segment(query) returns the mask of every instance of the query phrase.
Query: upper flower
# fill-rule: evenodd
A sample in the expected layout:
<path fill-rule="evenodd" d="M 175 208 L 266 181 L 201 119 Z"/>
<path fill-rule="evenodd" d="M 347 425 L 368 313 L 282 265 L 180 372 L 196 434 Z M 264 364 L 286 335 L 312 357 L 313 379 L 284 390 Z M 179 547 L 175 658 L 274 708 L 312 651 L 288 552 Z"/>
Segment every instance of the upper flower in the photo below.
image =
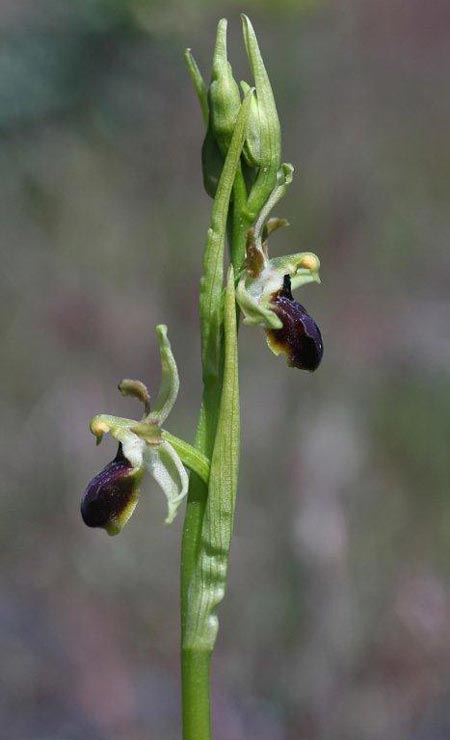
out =
<path fill-rule="evenodd" d="M 117 455 L 104 469 L 91 480 L 82 496 L 81 507 L 82 518 L 88 526 L 104 528 L 111 535 L 117 534 L 123 527 L 133 512 L 138 500 L 140 484 L 145 471 L 149 472 L 163 490 L 167 500 L 168 508 L 167 523 L 172 522 L 188 488 L 188 475 L 175 449 L 163 436 L 161 427 L 174 405 L 179 390 L 179 379 L 176 365 L 167 336 L 167 329 L 163 324 L 156 328 L 161 359 L 162 377 L 160 389 L 154 407 L 150 409 L 150 397 L 146 386 L 139 381 L 124 380 L 118 385 L 122 394 L 137 397 L 144 405 L 144 414 L 141 421 L 103 414 L 95 416 L 90 423 L 90 429 L 100 443 L 105 433 L 110 433 L 119 443 Z"/>
<path fill-rule="evenodd" d="M 319 366 L 323 353 L 323 344 L 319 327 L 303 306 L 293 299 L 292 290 L 311 282 L 320 282 L 319 274 L 320 262 L 315 254 L 308 252 L 270 259 L 267 252 L 267 236 L 275 229 L 287 224 L 279 219 L 270 219 L 263 228 L 259 223 L 248 233 L 246 262 L 237 285 L 236 298 L 244 314 L 244 323 L 255 326 L 261 326 L 265 329 L 269 346 L 276 355 L 282 353 L 286 355 L 288 364 L 297 368 L 313 371 Z M 262 231 L 263 242 L 258 230 Z"/>

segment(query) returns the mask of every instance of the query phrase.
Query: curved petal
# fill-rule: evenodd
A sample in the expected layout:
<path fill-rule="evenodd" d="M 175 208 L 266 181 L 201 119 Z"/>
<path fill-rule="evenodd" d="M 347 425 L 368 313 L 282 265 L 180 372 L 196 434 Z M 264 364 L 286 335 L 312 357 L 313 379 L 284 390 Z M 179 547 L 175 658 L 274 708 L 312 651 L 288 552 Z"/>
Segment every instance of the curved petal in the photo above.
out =
<path fill-rule="evenodd" d="M 262 208 L 255 226 L 255 235 L 257 243 L 260 245 L 265 223 L 270 213 L 278 202 L 282 199 L 293 179 L 294 167 L 288 163 L 283 163 L 277 173 L 277 183 L 263 208 Z"/>
<path fill-rule="evenodd" d="M 187 494 L 189 481 L 188 475 L 177 453 L 170 443 L 164 441 L 155 446 L 147 445 L 144 454 L 144 465 L 152 476 L 162 489 L 167 499 L 168 513 L 165 522 L 169 524 L 173 521 L 177 512 L 179 506 Z"/>

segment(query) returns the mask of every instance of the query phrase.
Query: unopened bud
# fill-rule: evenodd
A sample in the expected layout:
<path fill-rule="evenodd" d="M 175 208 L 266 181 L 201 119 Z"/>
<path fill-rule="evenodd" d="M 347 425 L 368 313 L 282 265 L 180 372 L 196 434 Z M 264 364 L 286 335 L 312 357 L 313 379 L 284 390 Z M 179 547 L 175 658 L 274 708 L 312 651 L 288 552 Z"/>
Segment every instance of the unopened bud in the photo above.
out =
<path fill-rule="evenodd" d="M 239 87 L 233 76 L 232 69 L 227 56 L 227 19 L 222 19 L 218 25 L 212 69 L 212 77 L 208 93 L 209 98 L 210 126 L 221 152 L 224 157 L 229 147 L 241 102 Z"/>
<path fill-rule="evenodd" d="M 246 162 L 250 167 L 257 167 L 261 166 L 263 159 L 261 149 L 261 136 L 260 115 L 256 95 L 253 95 L 252 98 L 250 114 L 246 138 L 243 149 L 243 155 Z M 241 81 L 241 87 L 244 95 L 250 90 L 250 86 L 246 81 Z"/>
<path fill-rule="evenodd" d="M 220 151 L 219 146 L 215 138 L 210 125 L 209 124 L 202 148 L 202 170 L 204 187 L 206 192 L 211 198 L 215 198 L 220 177 L 224 163 L 224 158 Z"/>

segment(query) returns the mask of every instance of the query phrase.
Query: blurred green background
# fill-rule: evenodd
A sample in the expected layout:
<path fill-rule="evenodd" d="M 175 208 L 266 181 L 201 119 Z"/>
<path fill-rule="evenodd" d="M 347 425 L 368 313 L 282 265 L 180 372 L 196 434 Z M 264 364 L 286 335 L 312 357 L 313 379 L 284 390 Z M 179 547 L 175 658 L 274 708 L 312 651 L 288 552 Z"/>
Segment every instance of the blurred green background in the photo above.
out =
<path fill-rule="evenodd" d="M 449 244 L 450 220 L 450 5 L 443 0 L 378 0 L 246 2 L 210 1 L 5 0 L 0 6 L 1 316 L 2 375 L 0 652 L 1 656 L 0 720 L 9 740 L 174 740 L 180 737 L 178 590 L 181 517 L 166 529 L 162 496 L 148 481 L 135 516 L 117 539 L 82 526 L 78 499 L 88 480 L 115 454 L 111 440 L 96 448 L 87 424 L 97 411 L 133 415 L 135 404 L 119 396 L 115 386 L 122 377 L 140 377 L 156 390 L 160 375 L 153 326 L 167 322 L 182 379 L 181 393 L 168 429 L 192 440 L 200 394 L 197 301 L 201 256 L 211 203 L 202 190 L 199 157 L 204 125 L 182 59 L 188 45 L 208 76 L 216 22 L 224 14 L 230 19 L 230 50 L 237 78 L 248 77 L 238 13 L 245 9 L 254 22 L 276 94 L 284 134 L 283 157 L 295 164 L 298 175 L 276 214 L 288 218 L 292 226 L 272 239 L 273 253 L 315 250 L 322 260 L 322 286 L 308 286 L 298 297 L 321 325 L 325 346 L 324 363 L 314 376 L 290 369 L 267 350 L 262 332 L 244 327 L 241 334 L 243 454 L 229 585 L 213 667 L 215 740 L 445 740 L 450 738 L 450 377 Z"/>

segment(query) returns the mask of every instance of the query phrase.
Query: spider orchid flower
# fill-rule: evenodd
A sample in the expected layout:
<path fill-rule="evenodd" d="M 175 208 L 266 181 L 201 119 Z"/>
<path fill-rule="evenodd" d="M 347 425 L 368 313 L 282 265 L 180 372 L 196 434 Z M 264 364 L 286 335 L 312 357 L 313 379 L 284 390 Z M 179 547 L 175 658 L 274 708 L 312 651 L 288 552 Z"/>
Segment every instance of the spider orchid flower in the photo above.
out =
<path fill-rule="evenodd" d="M 139 497 L 140 485 L 145 473 L 149 473 L 160 486 L 167 499 L 168 511 L 166 523 L 172 523 L 180 504 L 188 492 L 188 475 L 176 450 L 164 437 L 162 426 L 174 405 L 179 389 L 179 376 L 168 338 L 166 325 L 159 325 L 156 329 L 158 339 L 162 370 L 161 386 L 153 408 L 151 408 L 148 390 L 142 382 L 134 380 L 123 380 L 118 387 L 122 394 L 133 396 L 144 404 L 144 414 L 141 421 L 103 414 L 96 415 L 90 422 L 90 428 L 99 445 L 105 433 L 109 433 L 118 443 L 118 450 L 115 458 L 91 480 L 82 496 L 81 505 L 81 514 L 86 526 L 103 528 L 111 535 L 118 534 L 134 511 Z"/>
<path fill-rule="evenodd" d="M 238 281 L 236 297 L 244 316 L 244 323 L 254 326 L 261 326 L 265 329 L 268 345 L 275 355 L 285 354 L 289 366 L 311 371 L 317 370 L 323 355 L 323 342 L 319 327 L 303 306 L 293 299 L 292 291 L 311 282 L 320 283 L 319 273 L 320 263 L 318 258 L 314 253 L 306 252 L 269 259 L 267 249 L 267 236 L 275 229 L 288 224 L 280 219 L 269 219 L 264 227 L 263 234 L 264 242 L 253 229 L 248 232 L 246 261 Z"/>

